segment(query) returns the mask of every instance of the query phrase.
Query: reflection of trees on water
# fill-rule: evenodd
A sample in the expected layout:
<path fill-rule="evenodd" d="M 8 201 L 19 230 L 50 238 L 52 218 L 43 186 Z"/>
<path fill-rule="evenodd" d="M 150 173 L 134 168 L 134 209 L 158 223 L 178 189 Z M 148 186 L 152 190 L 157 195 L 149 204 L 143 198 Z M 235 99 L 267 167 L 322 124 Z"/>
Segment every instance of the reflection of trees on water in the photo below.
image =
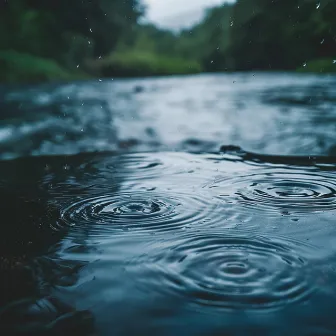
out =
<path fill-rule="evenodd" d="M 101 191 L 100 185 L 106 184 L 106 176 L 98 172 L 97 155 L 80 155 L 71 157 L 46 157 L 22 159 L 0 163 L 0 209 L 2 216 L 2 232 L 0 236 L 0 270 L 1 274 L 0 285 L 0 321 L 6 321 L 3 325 L 7 333 L 18 325 L 27 327 L 27 332 L 32 328 L 53 328 L 67 332 L 67 328 L 73 331 L 84 327 L 85 332 L 92 329 L 87 327 L 93 320 L 92 315 L 87 311 L 76 312 L 71 306 L 51 296 L 55 288 L 73 286 L 77 283 L 80 273 L 86 262 L 78 260 L 61 260 L 62 240 L 70 241 L 70 247 L 87 253 L 91 250 L 86 241 L 90 235 L 90 226 L 76 227 L 74 236 L 71 229 L 61 221 L 61 209 L 67 205 L 85 198 L 94 196 Z M 111 183 L 111 191 L 117 190 L 121 180 L 111 177 L 107 180 Z M 80 334 L 84 335 L 83 329 Z M 115 163 L 117 168 L 117 158 Z"/>

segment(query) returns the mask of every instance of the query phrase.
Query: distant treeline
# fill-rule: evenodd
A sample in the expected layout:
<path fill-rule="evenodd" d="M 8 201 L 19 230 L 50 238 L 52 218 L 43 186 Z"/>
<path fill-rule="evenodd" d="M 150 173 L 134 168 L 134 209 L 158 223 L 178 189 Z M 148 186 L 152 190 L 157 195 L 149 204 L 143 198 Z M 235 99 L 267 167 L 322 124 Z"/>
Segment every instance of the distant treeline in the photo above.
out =
<path fill-rule="evenodd" d="M 9 0 L 0 2 L 0 81 L 41 80 L 83 78 L 87 76 L 141 76 L 192 73 L 204 71 L 289 70 L 302 70 L 326 72 L 336 70 L 336 0 L 239 0 L 233 5 L 226 4 L 208 9 L 203 20 L 195 26 L 178 33 L 160 29 L 153 25 L 139 23 L 146 10 L 140 0 L 60 0 L 56 1 L 34 0 Z"/>

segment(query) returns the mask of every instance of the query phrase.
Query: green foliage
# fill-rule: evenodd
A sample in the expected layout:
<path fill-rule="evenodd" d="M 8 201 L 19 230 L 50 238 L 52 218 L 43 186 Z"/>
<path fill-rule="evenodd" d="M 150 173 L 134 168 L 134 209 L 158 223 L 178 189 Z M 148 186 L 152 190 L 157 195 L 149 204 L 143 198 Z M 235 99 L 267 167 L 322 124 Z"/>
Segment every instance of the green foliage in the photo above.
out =
<path fill-rule="evenodd" d="M 187 30 L 182 32 L 179 37 L 177 45 L 177 51 L 186 57 L 190 58 L 193 57 L 198 60 L 206 71 L 223 71 L 230 67 L 231 61 L 228 53 L 228 49 L 230 45 L 230 35 L 232 20 L 232 5 L 222 5 L 208 10 L 203 21 L 195 26 L 192 30 Z"/>
<path fill-rule="evenodd" d="M 201 67 L 196 61 L 188 61 L 180 58 L 163 56 L 155 53 L 139 51 L 128 51 L 130 52 L 115 53 L 108 57 L 96 63 L 99 72 L 104 76 L 112 77 L 116 76 L 120 77 L 129 76 L 151 76 L 158 75 L 181 74 L 201 73 Z"/>
<path fill-rule="evenodd" d="M 300 72 L 304 72 L 325 73 L 336 73 L 336 59 L 317 59 L 319 60 L 314 60 L 306 63 L 297 69 Z"/>
<path fill-rule="evenodd" d="M 0 54 L 0 82 L 14 83 L 17 82 L 35 82 L 56 80 L 60 80 L 64 81 L 76 79 L 84 79 L 88 77 L 80 72 L 71 72 L 63 68 L 55 62 L 55 61 L 38 57 L 27 54 L 14 51 L 2 51 Z"/>
<path fill-rule="evenodd" d="M 93 1 L 71 0 L 46 1 L 42 0 L 14 0 L 0 3 L 0 50 L 13 50 L 46 58 L 52 58 L 67 66 L 74 66 L 88 58 L 95 56 L 105 55 L 113 50 L 123 35 L 135 25 L 143 10 L 138 0 L 97 0 Z"/>
<path fill-rule="evenodd" d="M 138 24 L 139 19 L 145 13 L 141 0 L 61 0 L 57 1 L 35 0 L 0 1 L 0 25 L 1 77 L 3 81 L 64 79 L 78 75 L 77 66 L 98 76 L 138 76 L 195 73 L 202 71 L 289 70 L 324 72 L 334 71 L 336 55 L 336 0 L 243 0 L 238 0 L 232 5 L 225 4 L 208 9 L 202 21 L 190 29 L 176 33 L 158 28 L 150 24 Z"/>
<path fill-rule="evenodd" d="M 313 0 L 276 0 L 272 1 L 266 0 L 238 0 L 234 8 L 234 25 L 231 36 L 231 55 L 234 62 L 234 68 L 238 70 L 248 70 L 255 69 L 260 70 L 281 69 L 290 70 L 296 68 L 309 60 L 336 56 L 336 29 L 334 15 L 330 13 L 336 13 L 336 0 L 324 0 L 317 2 Z"/>

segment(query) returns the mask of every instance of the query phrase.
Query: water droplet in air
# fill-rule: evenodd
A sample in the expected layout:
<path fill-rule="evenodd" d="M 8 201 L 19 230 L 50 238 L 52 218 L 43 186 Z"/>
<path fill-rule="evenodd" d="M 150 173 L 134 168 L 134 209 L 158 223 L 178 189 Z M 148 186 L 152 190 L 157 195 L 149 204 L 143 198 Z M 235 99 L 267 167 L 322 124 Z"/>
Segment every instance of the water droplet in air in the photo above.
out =
<path fill-rule="evenodd" d="M 307 63 L 305 63 L 304 62 L 303 67 L 306 67 L 307 65 Z"/>
<path fill-rule="evenodd" d="M 79 64 L 78 63 L 77 68 L 79 68 Z"/>
<path fill-rule="evenodd" d="M 316 5 L 316 9 L 319 9 L 320 7 L 320 3 L 319 3 Z"/>
<path fill-rule="evenodd" d="M 336 64 L 336 60 L 333 60 L 333 64 Z"/>
<path fill-rule="evenodd" d="M 231 28 L 234 24 L 234 22 L 232 20 L 230 23 Z"/>
<path fill-rule="evenodd" d="M 326 39 L 321 39 L 323 40 L 319 43 L 322 44 L 323 44 L 325 40 Z"/>

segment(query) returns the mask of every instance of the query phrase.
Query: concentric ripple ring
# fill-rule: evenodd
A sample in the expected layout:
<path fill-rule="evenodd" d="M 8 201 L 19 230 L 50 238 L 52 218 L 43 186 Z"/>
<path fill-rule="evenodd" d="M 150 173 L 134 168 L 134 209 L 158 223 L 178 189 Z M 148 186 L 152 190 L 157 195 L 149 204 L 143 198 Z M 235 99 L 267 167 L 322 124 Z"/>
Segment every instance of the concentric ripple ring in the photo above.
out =
<path fill-rule="evenodd" d="M 97 234 L 108 234 L 112 232 L 124 231 L 159 233 L 179 229 L 184 229 L 201 225 L 217 218 L 216 214 L 218 203 L 202 195 L 194 195 L 186 193 L 175 194 L 171 196 L 165 192 L 164 196 L 150 192 L 134 191 L 134 193 L 117 192 L 113 194 L 106 194 L 82 200 L 74 203 L 62 210 L 61 218 L 66 225 L 79 228 L 87 225 L 91 231 L 96 230 Z"/>
<path fill-rule="evenodd" d="M 315 290 L 309 281 L 308 270 L 309 264 L 302 254 L 308 246 L 279 238 L 272 240 L 261 237 L 237 237 L 231 236 L 225 237 L 214 235 L 209 236 L 197 235 L 195 237 L 182 240 L 175 246 L 159 251 L 154 251 L 152 255 L 146 255 L 146 260 L 137 259 L 129 268 L 129 272 L 134 272 L 139 287 L 145 290 L 156 290 L 162 294 L 188 297 L 189 302 L 198 306 L 207 306 L 217 309 L 227 309 L 231 310 L 240 309 L 278 309 L 291 303 L 303 301 Z"/>
<path fill-rule="evenodd" d="M 213 182 L 209 187 L 216 196 L 224 201 L 232 200 L 236 200 L 236 204 L 240 204 L 253 210 L 265 211 L 268 213 L 276 211 L 300 214 L 308 214 L 314 212 L 322 212 L 336 210 L 336 175 L 329 172 L 323 172 L 303 171 L 291 169 L 270 169 L 266 170 L 255 170 L 249 174 L 239 176 L 224 178 L 220 178 Z"/>

